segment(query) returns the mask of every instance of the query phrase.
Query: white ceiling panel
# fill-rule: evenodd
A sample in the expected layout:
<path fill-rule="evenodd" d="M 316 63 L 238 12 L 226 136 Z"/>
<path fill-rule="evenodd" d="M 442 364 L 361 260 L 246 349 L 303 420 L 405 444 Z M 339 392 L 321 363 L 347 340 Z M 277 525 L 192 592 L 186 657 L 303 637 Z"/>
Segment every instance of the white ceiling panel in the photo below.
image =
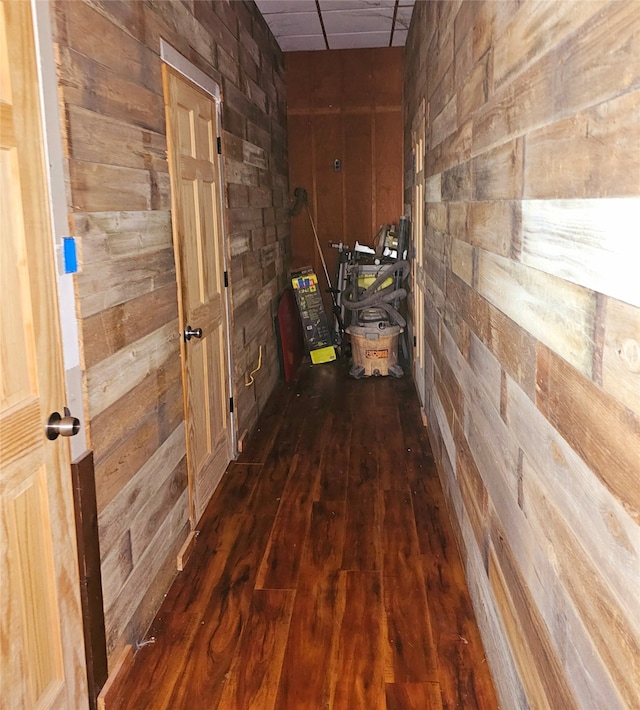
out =
<path fill-rule="evenodd" d="M 259 10 L 263 16 L 270 14 L 278 14 L 292 12 L 316 12 L 316 5 L 315 0 L 255 0 Z"/>
<path fill-rule="evenodd" d="M 354 34 L 362 32 L 387 32 L 387 38 L 390 34 L 393 17 L 393 8 L 376 8 L 368 10 L 346 10 L 323 12 L 322 16 L 327 34 Z"/>
<path fill-rule="evenodd" d="M 358 48 L 401 46 L 405 43 L 415 0 L 317 0 L 267 0 L 256 0 L 256 4 L 283 51 L 293 51 Z"/>
<path fill-rule="evenodd" d="M 328 36 L 329 46 L 330 49 L 369 48 L 388 46 L 389 40 L 389 34 L 385 32 L 370 32 L 372 33 L 337 34 Z"/>
<path fill-rule="evenodd" d="M 325 40 L 323 34 L 307 36 L 296 36 L 280 37 L 279 42 L 280 47 L 284 52 L 293 51 L 305 51 L 322 50 L 326 49 Z"/>
<path fill-rule="evenodd" d="M 393 36 L 392 42 L 392 46 L 397 47 L 401 47 L 405 45 L 408 33 L 408 30 L 396 29 Z"/>
<path fill-rule="evenodd" d="M 399 6 L 397 10 L 396 16 L 396 20 L 395 31 L 402 29 L 408 30 L 410 23 L 413 10 L 413 6 Z"/>
<path fill-rule="evenodd" d="M 300 36 L 318 34 L 322 34 L 322 28 L 317 13 L 299 13 L 287 13 L 275 14 L 266 16 L 271 19 L 267 22 L 276 37 L 289 36 Z"/>
<path fill-rule="evenodd" d="M 319 0 L 320 8 L 323 14 L 326 11 L 349 9 L 374 9 L 384 7 L 393 8 L 395 4 L 395 0 Z"/>

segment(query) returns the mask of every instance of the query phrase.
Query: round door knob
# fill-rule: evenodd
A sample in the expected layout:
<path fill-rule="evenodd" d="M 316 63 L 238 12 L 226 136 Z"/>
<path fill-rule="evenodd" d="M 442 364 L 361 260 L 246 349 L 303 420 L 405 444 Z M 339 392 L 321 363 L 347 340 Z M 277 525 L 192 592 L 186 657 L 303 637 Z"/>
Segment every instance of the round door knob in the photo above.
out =
<path fill-rule="evenodd" d="M 61 436 L 69 437 L 74 436 L 80 431 L 80 422 L 78 418 L 71 416 L 69 411 L 66 407 L 64 411 L 64 417 L 57 412 L 53 412 L 49 418 L 46 427 L 46 435 L 49 440 L 54 440 Z"/>
<path fill-rule="evenodd" d="M 203 333 L 201 328 L 194 328 L 193 330 L 189 324 L 184 331 L 184 338 L 185 342 L 190 340 L 193 337 L 198 338 L 202 338 Z"/>

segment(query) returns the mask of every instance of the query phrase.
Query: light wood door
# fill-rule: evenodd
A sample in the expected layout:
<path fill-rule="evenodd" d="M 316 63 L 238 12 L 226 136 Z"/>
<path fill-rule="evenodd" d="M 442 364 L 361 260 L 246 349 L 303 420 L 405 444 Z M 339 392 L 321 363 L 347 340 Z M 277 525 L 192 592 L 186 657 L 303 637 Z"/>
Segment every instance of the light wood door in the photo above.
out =
<path fill-rule="evenodd" d="M 414 376 L 422 407 L 425 407 L 426 388 L 425 377 L 425 336 L 424 327 L 425 311 L 424 307 L 426 288 L 424 268 L 424 223 L 425 191 L 425 143 L 426 129 L 425 106 L 423 100 L 413 124 L 412 137 L 415 164 L 414 171 L 414 181 L 412 205 L 412 239 L 414 247 L 413 270 L 413 324 L 415 340 L 414 359 Z"/>
<path fill-rule="evenodd" d="M 44 427 L 52 411 L 62 412 L 65 400 L 56 294 L 53 248 L 49 219 L 43 143 L 39 109 L 37 75 L 30 3 L 17 1 L 0 4 L 0 282 L 3 286 L 0 301 L 0 647 L 0 704 L 4 709 L 84 708 L 88 706 L 68 439 L 47 440 Z"/>
<path fill-rule="evenodd" d="M 176 259 L 181 328 L 201 329 L 201 336 L 182 341 L 183 374 L 192 526 L 196 525 L 232 456 L 232 423 L 230 413 L 228 338 L 226 304 L 220 168 L 219 164 L 217 108 L 213 99 L 165 65 L 164 73 L 169 162 L 172 196 L 173 232 Z"/>

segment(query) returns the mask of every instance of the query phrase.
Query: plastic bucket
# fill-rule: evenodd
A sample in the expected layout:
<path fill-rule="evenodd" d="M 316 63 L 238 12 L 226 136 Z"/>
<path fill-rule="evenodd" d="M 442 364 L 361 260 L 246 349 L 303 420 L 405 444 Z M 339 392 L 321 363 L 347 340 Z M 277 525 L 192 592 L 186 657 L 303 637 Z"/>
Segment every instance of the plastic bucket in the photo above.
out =
<path fill-rule="evenodd" d="M 346 329 L 351 337 L 352 357 L 354 369 L 363 368 L 364 372 L 360 373 L 360 376 L 388 376 L 390 368 L 397 369 L 398 353 L 398 337 L 402 329 L 398 326 L 388 326 L 382 329 L 376 326 L 350 326 Z"/>

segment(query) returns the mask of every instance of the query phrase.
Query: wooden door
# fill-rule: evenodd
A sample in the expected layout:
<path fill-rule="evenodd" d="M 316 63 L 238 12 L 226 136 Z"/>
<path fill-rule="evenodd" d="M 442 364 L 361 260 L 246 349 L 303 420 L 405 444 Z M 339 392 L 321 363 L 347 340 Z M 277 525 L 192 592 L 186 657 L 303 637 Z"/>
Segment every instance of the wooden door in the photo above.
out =
<path fill-rule="evenodd" d="M 233 455 L 233 433 L 230 412 L 228 331 L 225 284 L 225 266 L 222 218 L 221 182 L 219 161 L 217 108 L 212 98 L 165 65 L 164 76 L 169 162 L 172 196 L 173 232 L 176 261 L 181 329 L 202 330 L 200 334 L 182 342 L 182 357 L 192 526 L 197 524 L 215 488 Z"/>
<path fill-rule="evenodd" d="M 27 708 L 84 708 L 88 706 L 68 439 L 49 440 L 45 437 L 45 426 L 51 412 L 63 410 L 65 397 L 58 318 L 52 237 L 49 217 L 33 28 L 29 3 L 17 1 L 0 4 L 0 281 L 2 285 L 0 336 L 0 706 L 9 710 Z"/>
<path fill-rule="evenodd" d="M 412 136 L 414 159 L 414 181 L 412 205 L 412 239 L 414 247 L 413 270 L 413 324 L 415 340 L 414 359 L 414 376 L 422 406 L 425 407 L 425 341 L 424 322 L 425 316 L 424 305 L 426 288 L 424 268 L 424 228 L 425 184 L 425 140 L 426 130 L 425 107 L 423 99 L 413 125 Z"/>

